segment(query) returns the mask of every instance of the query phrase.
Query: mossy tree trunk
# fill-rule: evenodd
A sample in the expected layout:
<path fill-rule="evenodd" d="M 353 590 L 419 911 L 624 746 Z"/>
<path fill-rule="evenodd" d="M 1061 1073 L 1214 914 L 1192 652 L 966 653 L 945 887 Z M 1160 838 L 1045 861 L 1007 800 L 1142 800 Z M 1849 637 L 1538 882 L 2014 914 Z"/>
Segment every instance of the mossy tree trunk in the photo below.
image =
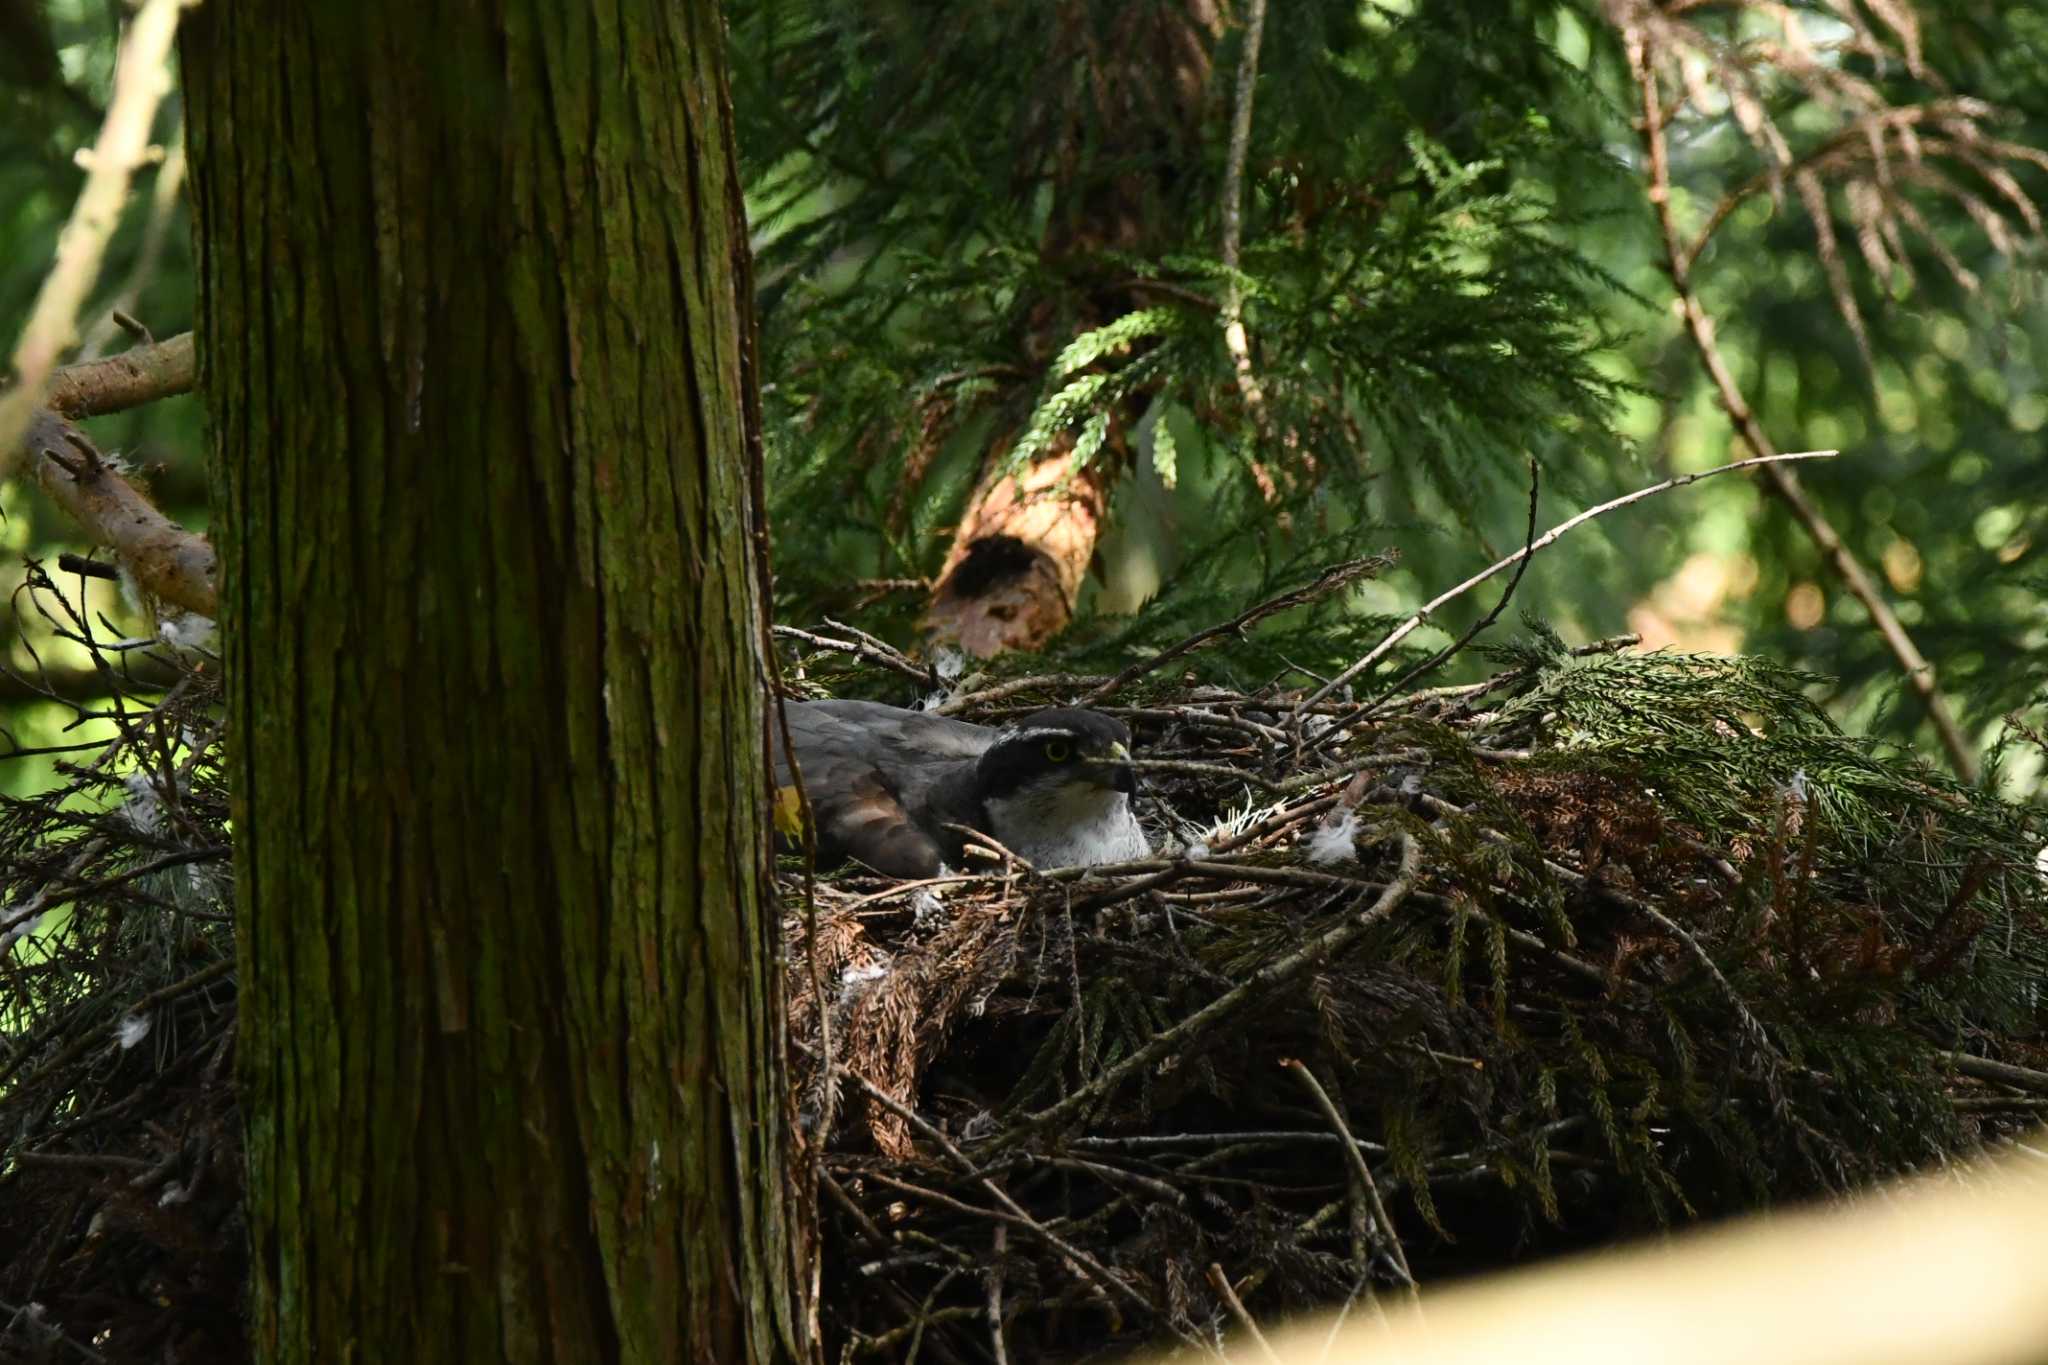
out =
<path fill-rule="evenodd" d="M 248 1134 L 253 1339 L 258 1360 L 774 1361 L 799 1349 L 774 932 L 764 874 L 761 607 L 752 561 L 750 310 L 716 3 L 636 0 L 597 9 L 532 0 L 259 3 L 208 4 L 189 17 L 183 42 L 200 239 L 202 388 L 212 414 L 241 910 L 241 1073 Z"/>

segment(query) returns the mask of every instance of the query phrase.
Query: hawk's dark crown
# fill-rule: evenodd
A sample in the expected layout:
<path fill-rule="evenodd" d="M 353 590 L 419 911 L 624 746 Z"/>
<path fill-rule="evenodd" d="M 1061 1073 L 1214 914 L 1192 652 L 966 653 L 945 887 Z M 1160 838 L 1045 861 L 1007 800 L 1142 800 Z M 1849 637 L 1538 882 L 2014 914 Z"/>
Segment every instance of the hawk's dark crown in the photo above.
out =
<path fill-rule="evenodd" d="M 1048 781 L 1080 781 L 1128 792 L 1134 788 L 1129 749 L 1132 733 L 1121 721 L 1098 712 L 1072 708 L 1053 708 L 1036 713 L 1004 729 L 977 763 L 977 793 L 983 800 L 1004 798 L 1025 787 Z"/>

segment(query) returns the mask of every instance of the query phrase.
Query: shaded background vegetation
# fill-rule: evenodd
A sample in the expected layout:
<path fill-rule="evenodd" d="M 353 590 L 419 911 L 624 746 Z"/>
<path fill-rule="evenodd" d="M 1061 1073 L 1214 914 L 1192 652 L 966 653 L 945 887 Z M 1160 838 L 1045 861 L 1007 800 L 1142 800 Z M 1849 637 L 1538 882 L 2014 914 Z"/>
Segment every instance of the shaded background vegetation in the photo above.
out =
<path fill-rule="evenodd" d="M 839 7 L 761 0 L 731 8 L 739 140 L 752 176 L 784 619 L 848 616 L 902 645 L 917 642 L 925 598 L 984 473 L 1033 449 L 1086 463 L 1108 508 L 1069 630 L 1047 648 L 1076 661 L 1206 623 L 1322 562 L 1396 546 L 1403 565 L 1303 631 L 1284 621 L 1212 664 L 1247 682 L 1355 658 L 1384 624 L 1521 539 L 1531 457 L 1543 467 L 1544 522 L 1643 482 L 1742 455 L 1671 309 L 1613 14 L 1596 5 L 1510 1 L 1294 6 L 1266 26 L 1244 172 L 1241 274 L 1224 269 L 1220 244 L 1243 15 L 1198 3 Z M 1933 192 L 1914 197 L 1924 228 L 1865 261 L 1845 195 L 1829 198 L 1838 250 L 1869 343 L 1866 365 L 1799 197 L 1753 197 L 1716 233 L 1697 281 L 1739 384 L 1781 447 L 1841 446 L 1843 459 L 1805 472 L 1814 494 L 1940 670 L 1974 745 L 1994 744 L 2005 715 L 2040 703 L 2042 362 L 2048 331 L 2027 215 L 1979 182 L 1976 203 Z M 1560 543 L 1531 570 L 1517 604 L 1575 641 L 1639 629 L 1649 642 L 1759 652 L 1829 677 L 1820 697 L 1850 729 L 1925 742 L 1924 721 L 1861 607 L 1841 592 L 1805 533 L 1750 484 L 1727 480 L 1654 501 Z M 111 74 L 113 14 L 83 0 L 5 0 L 0 18 L 0 332 L 13 336 L 50 259 Z M 1963 2 L 1895 31 L 1892 7 L 1790 6 L 1823 49 L 1860 14 L 1893 55 L 1824 57 L 1897 101 L 1970 96 L 2007 111 L 1996 131 L 2019 144 L 2048 147 L 2048 20 L 2036 5 Z M 176 152 L 140 179 L 95 305 L 120 304 L 159 336 L 188 326 L 192 288 L 187 226 Z M 97 422 L 96 437 L 143 466 L 169 511 L 202 527 L 207 507 L 194 404 L 184 398 Z M 1727 101 L 1671 128 L 1680 213 L 1690 223 L 1763 164 Z M 48 558 L 75 534 L 34 492 L 0 490 L 0 550 Z M 1797 151 L 1824 142 L 1842 123 L 1796 82 L 1765 89 L 1765 111 Z M 1217 317 L 1239 285 L 1264 412 L 1246 404 Z M 1770 37 L 1761 6 L 1719 6 L 1687 17 L 1730 41 Z M 31 741 L 71 713 L 14 700 L 13 727 Z M 107 584 L 94 602 L 139 631 Z M 175 149 L 180 111 L 172 98 L 158 132 Z M 95 311 L 97 348 L 127 341 Z M 2039 169 L 2017 165 L 2017 186 L 2038 196 Z"/>
<path fill-rule="evenodd" d="M 1624 34 L 1680 24 L 1701 56 L 1668 93 L 1675 218 L 1694 233 L 1729 190 L 1785 165 L 1819 167 L 1818 198 L 1790 183 L 1729 213 L 1694 264 L 1699 303 L 1764 430 L 1783 448 L 1841 446 L 1804 474 L 1826 513 L 1940 669 L 1971 747 L 1996 754 L 2007 718 L 2043 701 L 2037 208 L 2048 144 L 2048 33 L 2038 6 L 1320 3 L 1275 10 L 1253 61 L 1246 16 L 1199 0 L 986 7 L 745 3 L 731 8 L 739 142 L 749 160 L 782 620 L 847 620 L 916 653 L 960 625 L 1030 547 L 973 550 L 987 529 L 1021 528 L 1012 475 L 1071 511 L 1051 550 L 1053 625 L 1030 642 L 1062 667 L 1107 668 L 1308 578 L 1324 565 L 1393 548 L 1399 567 L 1262 623 L 1189 671 L 1250 690 L 1324 677 L 1436 591 L 1519 544 L 1540 469 L 1539 524 L 1671 474 L 1745 455 L 1674 307 Z M 1409 699 L 1440 787 L 1366 795 L 1388 832 L 1430 841 L 1429 885 L 1346 842 L 1343 874 L 1232 863 L 1211 876 L 1220 905 L 1295 887 L 1187 955 L 1177 940 L 1133 964 L 1093 962 L 1072 1011 L 1036 976 L 989 970 L 1036 1062 L 1018 1094 L 1104 1070 L 1223 981 L 1283 952 L 1327 907 L 1299 891 L 1401 885 L 1452 920 L 1392 924 L 1344 967 L 1343 989 L 1274 994 L 1260 1012 L 1343 1060 L 1425 1017 L 1423 1051 L 1555 1073 L 1413 1112 L 1351 1106 L 1425 1200 L 1431 1178 L 1475 1173 L 1403 1135 L 1446 1115 L 1439 1146 L 1505 1153 L 1515 1220 L 1602 1228 L 1611 1190 L 1579 1177 L 1617 1171 L 1633 1191 L 1628 1224 L 1830 1189 L 1969 1147 L 1982 1123 L 2038 1114 L 2038 1095 L 1956 1094 L 1952 1066 L 2039 1081 L 2038 806 L 2002 805 L 1836 735 L 1833 722 L 1936 756 L 1925 713 L 1812 540 L 1757 484 L 1723 479 L 1653 500 L 1568 538 L 1537 561 L 1515 604 L 1535 623 L 1515 649 L 1461 655 L 1454 680 L 1520 665 L 1513 687 L 1466 699 Z M 108 910 L 45 926 L 75 957 L 22 955 L 59 1008 L 35 1041 L 62 1053 L 12 1084 L 43 1116 L 142 1071 L 140 1053 L 65 1072 L 72 1036 L 125 1028 L 135 991 L 99 990 L 124 950 L 177 988 L 228 974 L 218 810 L 167 843 L 151 792 L 175 792 L 212 741 L 171 706 L 82 775 L 53 767 L 116 726 L 57 625 L 107 638 L 149 631 L 137 606 L 97 579 L 63 583 L 86 607 L 47 617 L 48 589 L 7 615 L 17 891 L 55 896 L 51 831 L 92 839 L 67 875 Z M 41 281 L 107 91 L 116 15 L 97 5 L 0 0 L 0 333 L 12 334 Z M 162 118 L 93 309 L 87 349 L 125 345 L 118 307 L 159 336 L 189 326 L 191 272 L 175 99 Z M 94 423 L 188 526 L 206 522 L 198 413 L 189 398 Z M 1214 759 L 1200 709 L 1215 698 L 1162 671 L 1140 696 L 1147 752 Z M 228 1037 L 218 993 L 179 998 L 152 1045 L 206 1074 Z M 32 490 L 1 492 L 0 559 L 86 549 Z M 1051 915 L 990 899 L 954 925 L 1011 953 L 1020 923 L 1074 955 Z M 1570 661 L 1560 646 L 1638 631 L 1649 642 L 1761 658 Z M 1648 973 L 1656 1006 L 1695 1013 L 1581 1042 L 1620 1015 L 1608 976 Z M 226 1332 L 239 1275 L 152 1281 L 154 1304 L 209 1305 Z M 1227 822 L 1238 787 L 1210 767 L 1168 789 L 1177 811 Z M 162 1223 L 239 1249 L 234 1189 Z M 197 1166 L 237 1169 L 225 1104 L 203 1109 Z M 166 937 L 117 938 L 125 911 L 169 901 L 191 923 Z M 888 945 L 964 1000 L 970 976 L 916 937 Z M 1234 759 L 1269 793 L 1299 779 L 1297 751 Z M 2040 746 L 2015 745 L 1998 771 L 2006 793 L 2031 802 Z M 1914 156 L 1889 109 L 1959 110 Z M 1560 1220 L 1547 1143 L 1578 1162 L 1579 1216 Z M 808 658 L 808 682 L 910 696 L 898 674 L 828 674 Z M 1447 638 L 1430 630 L 1360 686 L 1376 694 Z M 1277 1284 L 1306 1303 L 1338 1286 L 1335 1259 Z M 989 1070 L 971 1048 L 933 1073 L 972 1095 Z M 1509 997 L 1538 992 L 1556 1026 L 1506 1022 Z M 1582 929 L 1611 971 L 1544 951 Z M 1788 1036 L 1805 1086 L 1788 1104 L 1773 1047 Z M 1257 98 L 1240 158 L 1231 132 L 1247 73 Z M 1493 599 L 1455 603 L 1441 627 L 1456 633 Z M 1146 1253 L 1209 1245 L 1172 1225 Z M 1657 1164 L 1658 1142 L 1682 1153 L 1688 1186 Z M 1471 722 L 1469 753 L 1430 725 Z"/>

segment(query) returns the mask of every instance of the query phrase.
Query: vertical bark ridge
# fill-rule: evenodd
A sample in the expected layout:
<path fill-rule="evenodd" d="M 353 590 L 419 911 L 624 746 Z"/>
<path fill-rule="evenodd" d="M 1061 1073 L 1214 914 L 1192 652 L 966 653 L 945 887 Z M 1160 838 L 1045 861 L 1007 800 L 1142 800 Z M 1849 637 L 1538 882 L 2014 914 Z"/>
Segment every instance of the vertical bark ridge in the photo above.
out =
<path fill-rule="evenodd" d="M 737 196 L 713 6 L 322 2 L 309 6 L 207 6 L 185 36 L 200 236 L 202 386 L 213 412 L 242 904 L 242 1075 L 250 1132 L 253 1339 L 260 1359 L 778 1360 L 799 1338 L 788 1238 L 773 926 L 763 878 L 759 644 L 740 356 L 748 305 L 733 277 Z"/>

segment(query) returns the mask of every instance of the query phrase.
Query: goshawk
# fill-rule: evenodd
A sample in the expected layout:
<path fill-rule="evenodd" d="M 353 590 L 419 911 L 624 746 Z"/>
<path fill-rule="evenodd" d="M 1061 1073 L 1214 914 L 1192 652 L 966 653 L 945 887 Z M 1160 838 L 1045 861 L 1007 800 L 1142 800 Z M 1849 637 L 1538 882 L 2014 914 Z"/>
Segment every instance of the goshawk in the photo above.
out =
<path fill-rule="evenodd" d="M 999 729 L 863 700 L 788 702 L 788 722 L 815 824 L 818 856 L 827 867 L 852 858 L 883 874 L 901 878 L 930 878 L 959 863 L 964 837 L 945 826 L 965 826 L 991 835 L 1012 852 L 1039 867 L 1090 865 L 1148 857 L 1151 849 L 1128 804 L 1134 785 L 1128 728 L 1119 720 L 1088 710 L 1051 708 Z M 778 787 L 787 788 L 791 778 L 778 727 L 774 727 Z"/>

